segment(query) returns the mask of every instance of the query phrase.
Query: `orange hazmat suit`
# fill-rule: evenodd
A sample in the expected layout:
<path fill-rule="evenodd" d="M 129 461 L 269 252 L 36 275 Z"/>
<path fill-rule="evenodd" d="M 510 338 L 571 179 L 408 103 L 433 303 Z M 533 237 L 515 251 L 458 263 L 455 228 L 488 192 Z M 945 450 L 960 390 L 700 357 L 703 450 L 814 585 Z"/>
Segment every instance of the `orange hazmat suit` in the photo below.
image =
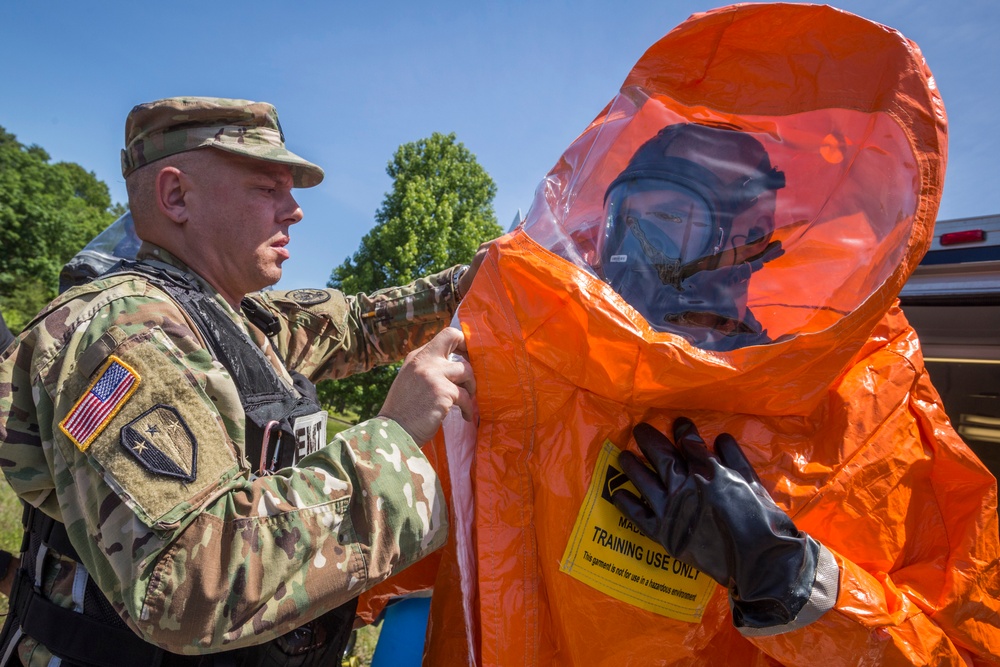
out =
<path fill-rule="evenodd" d="M 522 226 L 493 245 L 458 313 L 477 380 L 478 430 L 452 423 L 447 443 L 455 529 L 437 575 L 424 663 L 434 665 L 1000 665 L 1000 568 L 996 481 L 954 432 L 925 370 L 919 341 L 898 305 L 897 294 L 929 247 L 944 178 L 947 132 L 944 106 L 918 47 L 894 30 L 829 7 L 792 4 L 747 4 L 694 15 L 650 48 L 633 68 L 617 95 L 570 147 L 546 177 Z M 723 431 L 734 435 L 772 498 L 835 562 L 832 605 L 807 624 L 763 637 L 734 628 L 727 589 L 668 555 L 614 510 L 606 496 L 623 481 L 615 460 L 620 450 L 637 451 L 631 429 L 642 420 L 665 432 L 678 416 L 690 417 L 709 443 Z M 692 123 L 752 135 L 785 178 L 762 211 L 756 198 L 731 218 L 712 250 L 727 262 L 749 264 L 736 308 L 760 327 L 755 344 L 713 347 L 686 330 L 666 330 L 601 279 L 601 246 L 607 231 L 608 189 L 639 149 L 664 127 Z M 749 267 L 750 245 L 775 242 L 782 250 Z"/>

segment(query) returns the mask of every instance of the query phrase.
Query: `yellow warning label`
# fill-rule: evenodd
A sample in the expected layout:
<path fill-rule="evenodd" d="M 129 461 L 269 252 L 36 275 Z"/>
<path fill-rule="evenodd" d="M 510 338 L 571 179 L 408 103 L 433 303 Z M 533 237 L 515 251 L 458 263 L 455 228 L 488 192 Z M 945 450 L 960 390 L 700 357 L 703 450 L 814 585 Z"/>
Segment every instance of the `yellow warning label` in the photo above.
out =
<path fill-rule="evenodd" d="M 716 585 L 711 578 L 698 570 L 673 558 L 656 542 L 643 535 L 611 502 L 611 493 L 621 487 L 638 493 L 617 463 L 620 451 L 612 442 L 605 442 L 597 461 L 589 488 L 561 562 L 560 570 L 586 584 L 619 600 L 658 614 L 682 621 L 699 622 Z"/>

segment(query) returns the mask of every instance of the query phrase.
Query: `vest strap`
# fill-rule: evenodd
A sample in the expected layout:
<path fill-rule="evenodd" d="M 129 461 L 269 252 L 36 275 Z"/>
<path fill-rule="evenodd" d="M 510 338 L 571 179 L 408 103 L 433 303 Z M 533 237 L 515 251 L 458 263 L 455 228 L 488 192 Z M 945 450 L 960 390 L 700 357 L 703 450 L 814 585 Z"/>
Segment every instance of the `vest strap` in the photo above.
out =
<path fill-rule="evenodd" d="M 99 667 L 107 665 L 147 665 L 157 667 L 161 662 L 163 651 L 154 645 L 145 642 L 137 635 L 129 630 L 114 627 L 88 616 L 60 606 L 48 600 L 42 596 L 24 571 L 19 570 L 14 585 L 19 589 L 11 594 L 16 606 L 11 611 L 20 621 L 22 633 L 34 639 L 55 655 L 66 661 L 88 667 Z"/>

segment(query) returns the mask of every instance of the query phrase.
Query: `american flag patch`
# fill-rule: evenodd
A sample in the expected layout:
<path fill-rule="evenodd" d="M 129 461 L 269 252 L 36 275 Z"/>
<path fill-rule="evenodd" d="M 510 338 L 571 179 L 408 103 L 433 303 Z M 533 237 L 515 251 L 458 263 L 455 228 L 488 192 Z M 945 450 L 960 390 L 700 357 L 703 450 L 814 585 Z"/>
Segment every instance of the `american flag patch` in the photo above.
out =
<path fill-rule="evenodd" d="M 85 451 L 138 387 L 141 377 L 130 367 L 115 356 L 111 356 L 97 377 L 60 424 L 60 428 L 74 443 L 80 451 Z"/>

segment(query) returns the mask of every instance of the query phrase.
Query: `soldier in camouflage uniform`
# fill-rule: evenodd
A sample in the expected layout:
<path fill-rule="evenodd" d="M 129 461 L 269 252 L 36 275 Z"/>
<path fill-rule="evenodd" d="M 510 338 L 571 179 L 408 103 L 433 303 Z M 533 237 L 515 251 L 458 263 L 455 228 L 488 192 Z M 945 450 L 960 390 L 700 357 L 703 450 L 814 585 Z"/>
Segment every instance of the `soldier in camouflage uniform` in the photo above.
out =
<path fill-rule="evenodd" d="M 460 332 L 445 327 L 474 271 L 459 267 L 369 296 L 347 296 L 330 289 L 254 292 L 278 281 L 290 226 L 303 217 L 290 188 L 318 185 L 323 170 L 288 151 L 272 105 L 237 100 L 174 98 L 137 106 L 128 117 L 122 163 L 141 246 L 138 270 L 117 272 L 66 292 L 46 308 L 0 360 L 0 466 L 22 501 L 64 526 L 77 561 L 53 548 L 43 549 L 33 585 L 39 596 L 86 615 L 94 614 L 83 584 L 89 575 L 131 632 L 169 653 L 156 653 L 162 664 L 223 664 L 179 658 L 272 643 L 442 546 L 447 532 L 445 504 L 436 474 L 419 449 L 453 405 L 470 415 L 474 383 L 468 363 L 451 354 L 465 350 Z M 184 283 L 253 343 L 291 392 L 293 369 L 313 382 L 347 375 L 407 357 L 378 417 L 339 433 L 330 444 L 300 441 L 296 464 L 264 475 L 248 454 L 250 421 L 228 361 L 214 353 L 205 331 L 155 275 Z M 52 641 L 24 635 L 13 642 L 23 665 L 50 664 Z M 267 336 L 241 312 L 241 303 L 267 315 L 273 325 Z M 99 660 L 62 655 L 63 665 Z M 72 629 L 52 628 L 53 640 Z M 256 659 L 224 664 L 266 664 Z"/>

